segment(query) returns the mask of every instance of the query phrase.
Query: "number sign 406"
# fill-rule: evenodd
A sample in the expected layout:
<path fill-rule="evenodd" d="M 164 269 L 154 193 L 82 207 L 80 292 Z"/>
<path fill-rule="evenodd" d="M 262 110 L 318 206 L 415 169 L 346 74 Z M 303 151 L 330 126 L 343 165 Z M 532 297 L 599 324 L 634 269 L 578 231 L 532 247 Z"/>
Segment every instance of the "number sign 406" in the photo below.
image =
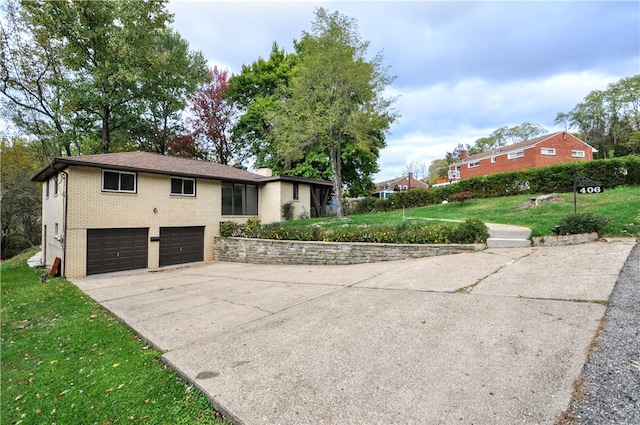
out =
<path fill-rule="evenodd" d="M 578 189 L 578 192 L 583 194 L 588 193 L 602 193 L 604 190 L 603 186 L 588 186 L 586 187 L 582 187 Z"/>

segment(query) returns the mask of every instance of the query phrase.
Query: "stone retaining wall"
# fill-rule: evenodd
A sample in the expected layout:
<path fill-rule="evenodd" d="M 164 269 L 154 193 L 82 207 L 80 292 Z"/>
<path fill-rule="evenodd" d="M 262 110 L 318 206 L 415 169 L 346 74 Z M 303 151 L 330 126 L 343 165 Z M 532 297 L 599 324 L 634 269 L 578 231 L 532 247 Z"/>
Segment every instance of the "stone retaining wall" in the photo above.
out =
<path fill-rule="evenodd" d="M 254 263 L 259 264 L 329 264 L 338 265 L 366 263 L 443 255 L 483 250 L 487 247 L 482 244 L 449 244 L 435 245 L 401 244 L 352 243 L 334 242 L 313 242 L 270 240 L 246 238 L 233 238 L 216 237 L 214 241 L 214 258 L 220 261 Z"/>
<path fill-rule="evenodd" d="M 536 237 L 532 237 L 533 246 L 562 246 L 578 244 L 592 242 L 598 239 L 598 235 L 597 231 L 592 233 L 579 234 L 552 236 Z"/>

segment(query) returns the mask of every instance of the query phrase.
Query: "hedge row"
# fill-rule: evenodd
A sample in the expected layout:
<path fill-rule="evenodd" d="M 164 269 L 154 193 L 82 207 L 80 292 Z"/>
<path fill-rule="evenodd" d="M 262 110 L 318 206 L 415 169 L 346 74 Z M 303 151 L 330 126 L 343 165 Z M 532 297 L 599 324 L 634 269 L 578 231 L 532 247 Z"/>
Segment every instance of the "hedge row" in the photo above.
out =
<path fill-rule="evenodd" d="M 465 179 L 453 184 L 436 188 L 424 189 L 420 188 L 402 192 L 393 193 L 388 200 L 375 198 L 368 198 L 359 202 L 355 209 L 355 213 L 367 213 L 377 211 L 383 211 L 402 208 L 411 208 L 440 203 L 456 193 L 463 192 L 473 192 L 474 198 L 493 198 L 518 194 L 537 193 L 554 193 L 573 192 L 574 175 L 585 177 L 601 182 L 605 188 L 613 188 L 626 185 L 640 185 L 640 156 L 628 156 L 620 158 L 574 162 L 563 164 L 529 169 L 516 172 L 509 172 Z"/>

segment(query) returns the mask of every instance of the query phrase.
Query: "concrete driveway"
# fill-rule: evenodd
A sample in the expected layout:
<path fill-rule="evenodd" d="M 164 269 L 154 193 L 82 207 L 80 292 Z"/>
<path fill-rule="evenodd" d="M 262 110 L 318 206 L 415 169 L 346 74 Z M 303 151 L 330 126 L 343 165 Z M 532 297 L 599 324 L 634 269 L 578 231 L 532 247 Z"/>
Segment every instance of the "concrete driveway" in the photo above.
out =
<path fill-rule="evenodd" d="M 165 361 L 208 394 L 219 411 L 240 424 L 554 424 L 569 405 L 573 383 L 580 373 L 605 310 L 605 305 L 635 240 L 618 240 L 563 247 L 491 249 L 480 252 L 411 260 L 344 266 L 278 266 L 212 262 L 161 271 L 103 275 L 74 279 L 74 283 L 159 348 L 166 350 Z"/>

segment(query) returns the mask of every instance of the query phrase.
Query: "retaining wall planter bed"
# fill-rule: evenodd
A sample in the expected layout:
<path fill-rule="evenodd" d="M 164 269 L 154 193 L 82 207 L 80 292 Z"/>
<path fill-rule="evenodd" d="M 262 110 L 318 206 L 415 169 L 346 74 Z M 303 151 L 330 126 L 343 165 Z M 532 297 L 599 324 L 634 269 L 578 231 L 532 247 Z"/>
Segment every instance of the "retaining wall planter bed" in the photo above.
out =
<path fill-rule="evenodd" d="M 407 244 L 348 243 L 344 242 L 309 242 L 284 240 L 273 240 L 233 237 L 215 237 L 214 242 L 214 258 L 219 261 L 253 263 L 260 264 L 274 264 L 337 265 L 356 264 L 435 256 L 478 251 L 486 248 L 485 244 L 439 244 L 435 245 Z"/>

